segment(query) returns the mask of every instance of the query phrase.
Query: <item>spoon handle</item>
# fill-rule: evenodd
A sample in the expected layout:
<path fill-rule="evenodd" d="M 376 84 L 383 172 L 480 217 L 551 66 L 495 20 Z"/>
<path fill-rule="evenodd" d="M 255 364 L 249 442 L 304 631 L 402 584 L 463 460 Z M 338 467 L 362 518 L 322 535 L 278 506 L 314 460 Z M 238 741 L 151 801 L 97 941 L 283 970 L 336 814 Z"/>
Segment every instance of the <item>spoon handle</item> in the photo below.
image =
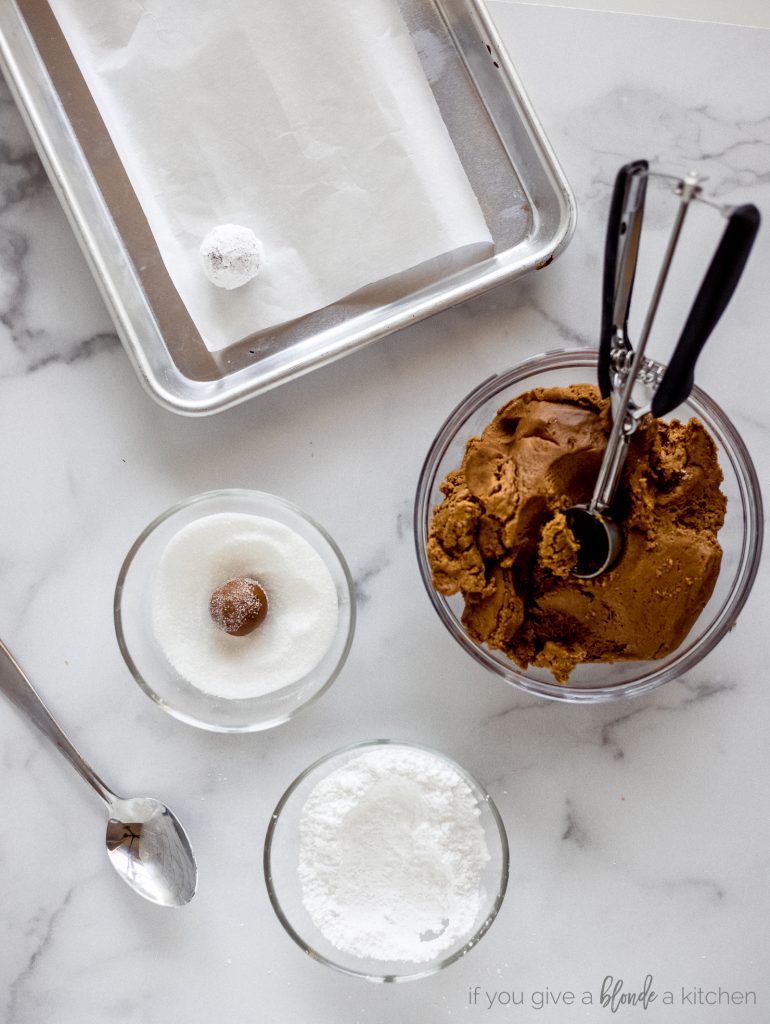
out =
<path fill-rule="evenodd" d="M 6 696 L 59 750 L 86 782 L 88 782 L 109 808 L 117 798 L 87 763 L 72 744 L 48 710 L 46 706 L 4 643 L 0 639 L 0 689 Z"/>

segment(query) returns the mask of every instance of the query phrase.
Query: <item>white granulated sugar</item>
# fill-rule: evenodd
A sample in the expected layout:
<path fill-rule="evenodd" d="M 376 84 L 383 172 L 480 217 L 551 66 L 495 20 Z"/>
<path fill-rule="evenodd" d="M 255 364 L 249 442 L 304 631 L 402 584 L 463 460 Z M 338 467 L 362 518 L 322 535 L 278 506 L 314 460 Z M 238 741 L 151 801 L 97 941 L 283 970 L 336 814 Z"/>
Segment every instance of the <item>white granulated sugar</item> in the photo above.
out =
<path fill-rule="evenodd" d="M 331 773 L 315 786 L 301 811 L 299 867 L 303 904 L 319 931 L 338 949 L 358 957 L 394 961 L 426 962 L 468 936 L 476 923 L 483 893 L 480 881 L 489 856 L 476 797 L 465 780 L 451 765 L 436 755 L 410 747 L 386 746 L 365 752 Z"/>
<path fill-rule="evenodd" d="M 204 239 L 199 249 L 204 271 L 208 279 L 218 287 L 229 290 L 241 287 L 258 274 L 264 261 L 261 243 L 251 229 L 239 225 L 223 224 L 214 228 Z"/>
<path fill-rule="evenodd" d="M 336 633 L 339 611 L 334 581 L 322 558 L 307 541 L 291 528 L 268 518 L 248 514 L 222 513 L 203 517 L 183 527 L 169 542 L 159 562 L 153 588 L 152 613 L 155 638 L 172 667 L 189 683 L 213 695 L 231 699 L 259 696 L 296 682 L 312 670 L 325 656 Z M 241 575 L 257 579 L 267 595 L 269 612 L 262 623 L 247 636 L 230 636 L 213 623 L 208 608 L 212 592 L 227 580 Z"/>

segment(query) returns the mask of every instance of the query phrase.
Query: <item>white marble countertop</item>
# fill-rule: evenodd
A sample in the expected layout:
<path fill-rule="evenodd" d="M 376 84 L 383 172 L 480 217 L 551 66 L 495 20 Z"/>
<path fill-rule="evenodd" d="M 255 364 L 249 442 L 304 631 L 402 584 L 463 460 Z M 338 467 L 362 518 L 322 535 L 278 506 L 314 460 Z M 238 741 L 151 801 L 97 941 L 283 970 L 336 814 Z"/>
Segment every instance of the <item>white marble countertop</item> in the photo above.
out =
<path fill-rule="evenodd" d="M 194 422 L 160 410 L 140 389 L 6 90 L 0 90 L 0 472 L 2 480 L 0 632 L 88 758 L 120 791 L 157 793 L 184 818 L 199 858 L 200 890 L 190 907 L 173 913 L 145 904 L 119 883 L 105 859 L 101 810 L 89 791 L 7 703 L 0 703 L 0 1020 L 8 1024 L 287 1022 L 593 1021 L 614 1018 L 598 1001 L 602 979 L 610 974 L 635 992 L 649 973 L 660 999 L 651 1009 L 625 1008 L 614 1019 L 759 1024 L 770 1017 L 767 967 L 770 848 L 767 776 L 770 730 L 765 713 L 766 657 L 760 643 L 770 603 L 764 570 L 735 629 L 690 675 L 634 702 L 595 707 L 556 704 L 521 695 L 475 665 L 453 642 L 432 611 L 417 574 L 410 522 L 417 475 L 428 444 L 452 405 L 483 377 L 545 349 L 596 343 L 603 225 L 612 177 L 619 164 L 639 155 L 708 171 L 712 190 L 727 200 L 753 201 L 770 216 L 770 96 L 766 87 L 770 37 L 767 30 L 494 3 L 502 33 L 578 197 L 579 226 L 569 249 L 553 267 L 432 319 L 229 412 Z M 498 919 L 476 950 L 437 976 L 400 986 L 379 986 L 337 974 L 308 959 L 286 936 L 268 904 L 260 851 L 269 814 L 288 782 L 313 759 L 345 743 L 382 736 L 417 740 L 455 756 L 493 793 L 507 825 L 513 857 L 509 891 Z M 232 738 L 191 729 L 165 715 L 134 684 L 118 653 L 112 629 L 112 593 L 121 558 L 141 527 L 164 507 L 196 492 L 223 486 L 252 487 L 284 495 L 330 526 L 357 580 L 359 622 L 351 657 L 329 693 L 287 725 L 267 733 Z M 766 225 L 735 300 L 699 365 L 699 382 L 735 418 L 763 479 L 770 473 L 769 351 L 763 334 L 770 315 L 768 229 Z M 692 1005 L 719 990 L 750 995 L 747 1005 Z M 575 1005 L 552 1002 L 571 989 Z M 547 987 L 547 1011 L 536 1008 Z"/>

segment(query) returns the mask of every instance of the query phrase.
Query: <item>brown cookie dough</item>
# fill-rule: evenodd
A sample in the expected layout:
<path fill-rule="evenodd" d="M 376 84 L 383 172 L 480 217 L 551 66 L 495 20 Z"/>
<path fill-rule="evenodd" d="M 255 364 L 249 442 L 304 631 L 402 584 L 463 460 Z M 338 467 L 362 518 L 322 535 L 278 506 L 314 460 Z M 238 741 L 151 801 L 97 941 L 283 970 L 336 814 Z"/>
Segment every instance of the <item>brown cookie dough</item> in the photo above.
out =
<path fill-rule="evenodd" d="M 575 385 L 563 388 L 535 388 L 506 404 L 482 434 L 469 440 L 461 467 L 448 475 L 441 489 L 446 497 L 433 514 L 427 548 L 435 588 L 444 595 L 462 594 L 466 602 L 462 621 L 472 639 L 503 651 L 523 668 L 530 664 L 549 668 L 559 682 L 566 682 L 572 669 L 580 663 L 657 659 L 679 647 L 711 595 L 719 570 L 722 552 L 716 536 L 724 520 L 726 500 L 719 487 L 722 478 L 714 443 L 698 420 L 666 422 L 652 418 L 632 439 L 617 499 L 617 517 L 624 527 L 624 551 L 613 569 L 591 581 L 571 576 L 577 547 L 562 515 L 569 506 L 589 500 L 611 424 L 609 406 L 593 385 Z"/>

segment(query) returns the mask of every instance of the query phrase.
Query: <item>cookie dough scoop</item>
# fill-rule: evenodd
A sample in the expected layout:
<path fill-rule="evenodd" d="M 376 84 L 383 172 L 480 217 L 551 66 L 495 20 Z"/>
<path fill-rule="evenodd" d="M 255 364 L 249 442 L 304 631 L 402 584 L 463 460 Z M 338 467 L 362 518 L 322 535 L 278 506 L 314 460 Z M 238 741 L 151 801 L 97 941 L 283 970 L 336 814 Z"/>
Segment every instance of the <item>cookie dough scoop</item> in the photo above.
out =
<path fill-rule="evenodd" d="M 756 206 L 717 207 L 728 222 L 666 370 L 658 378 L 643 357 L 689 204 L 696 199 L 715 205 L 701 197 L 700 179 L 694 171 L 674 181 L 680 204 L 637 347 L 633 349 L 628 338 L 627 325 L 643 219 L 647 181 L 651 176 L 671 178 L 649 171 L 647 161 L 640 160 L 622 167 L 616 179 L 607 230 L 604 267 L 602 325 L 598 372 L 600 389 L 604 397 L 611 396 L 613 423 L 590 502 L 569 507 L 564 519 L 578 546 L 573 575 L 591 579 L 612 568 L 623 548 L 623 531 L 612 515 L 612 507 L 631 438 L 646 415 L 661 417 L 686 400 L 694 384 L 694 368 L 700 352 L 730 300 L 743 271 L 759 227 L 760 216 Z M 638 404 L 633 399 L 635 384 L 640 380 L 654 388 L 651 400 Z"/>

